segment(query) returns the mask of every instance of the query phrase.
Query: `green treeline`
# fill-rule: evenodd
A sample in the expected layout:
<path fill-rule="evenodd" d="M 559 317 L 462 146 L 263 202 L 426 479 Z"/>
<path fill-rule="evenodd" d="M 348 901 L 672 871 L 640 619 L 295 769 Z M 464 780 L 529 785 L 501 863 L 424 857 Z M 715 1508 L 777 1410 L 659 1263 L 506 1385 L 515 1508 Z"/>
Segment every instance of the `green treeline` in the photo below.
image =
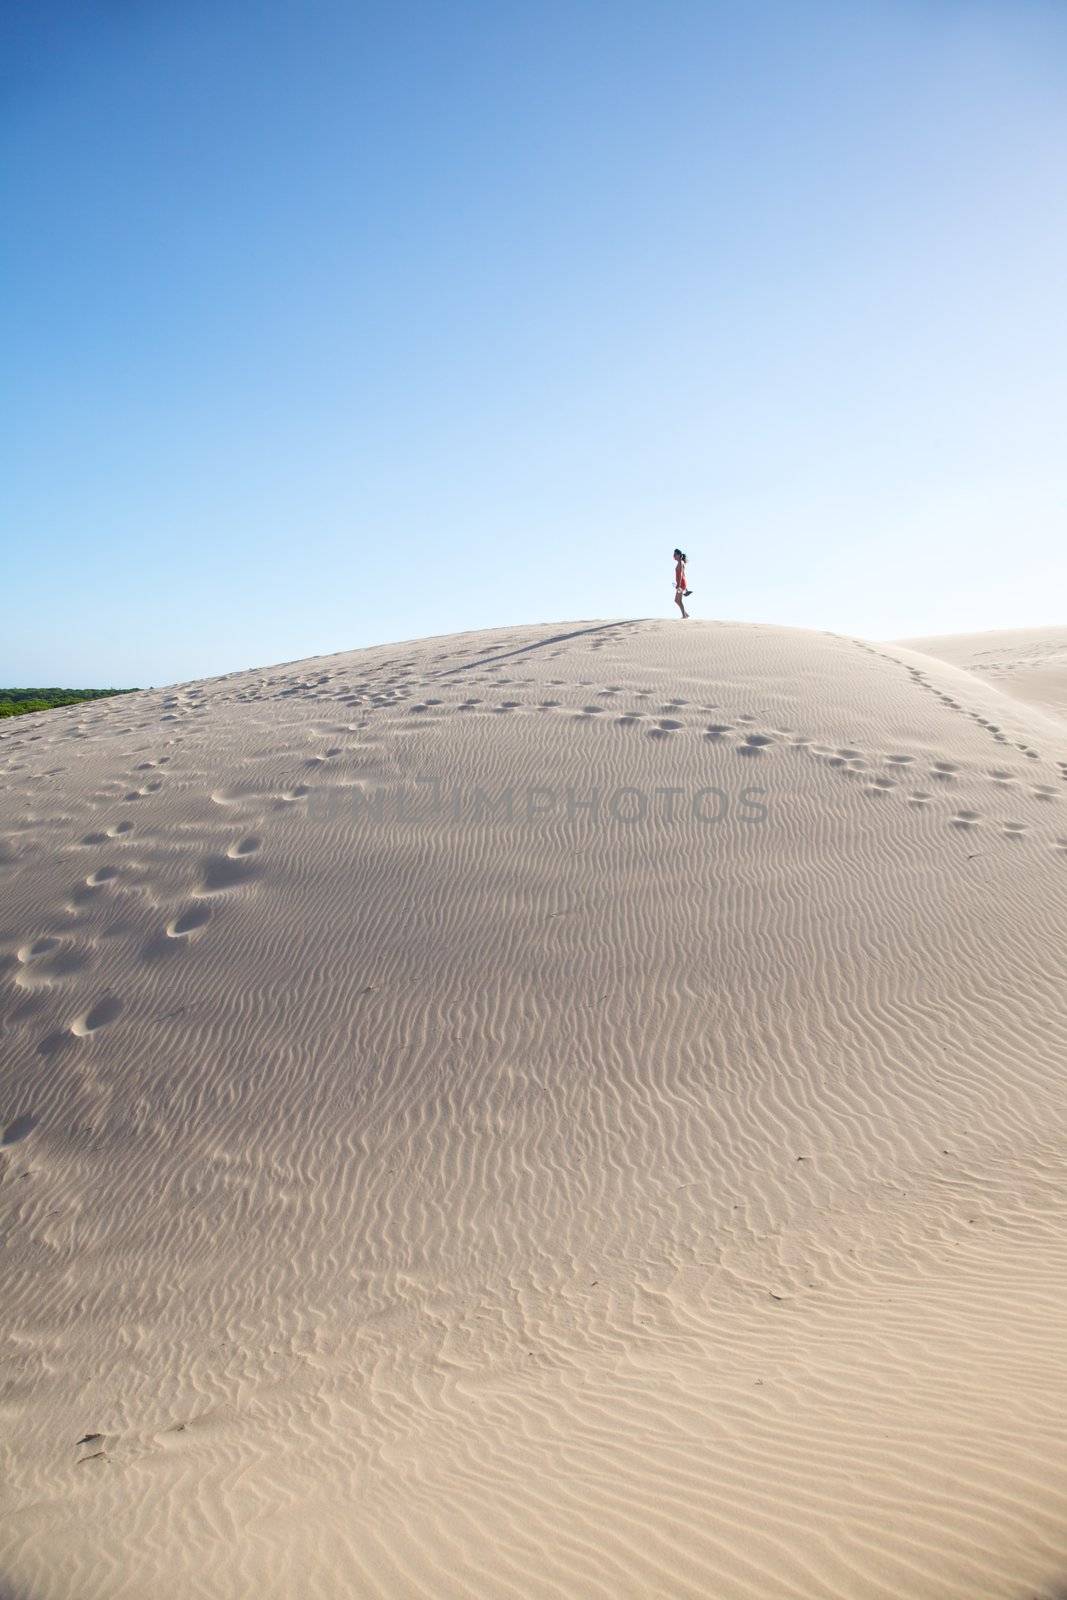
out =
<path fill-rule="evenodd" d="M 57 707 L 134 691 L 110 688 L 106 689 L 68 689 L 52 687 L 48 688 L 0 688 L 0 718 L 41 711 Z"/>

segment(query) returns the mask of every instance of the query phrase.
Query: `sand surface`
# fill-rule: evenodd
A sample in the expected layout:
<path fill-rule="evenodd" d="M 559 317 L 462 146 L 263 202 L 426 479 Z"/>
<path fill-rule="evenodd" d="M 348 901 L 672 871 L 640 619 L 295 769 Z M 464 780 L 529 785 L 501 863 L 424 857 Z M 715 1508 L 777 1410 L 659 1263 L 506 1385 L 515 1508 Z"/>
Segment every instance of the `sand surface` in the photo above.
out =
<path fill-rule="evenodd" d="M 1067 1583 L 1067 722 L 1015 699 L 1023 647 L 967 670 L 918 649 L 755 625 L 645 620 L 526 627 L 345 654 L 21 718 L 0 732 L 0 1304 L 0 1600 L 379 1597 L 434 1600 L 1055 1600 Z"/>
<path fill-rule="evenodd" d="M 1049 627 L 1035 630 L 1008 630 L 901 641 L 909 648 L 948 662 L 978 676 L 1011 697 L 1061 719 L 1067 718 L 1067 627 Z"/>

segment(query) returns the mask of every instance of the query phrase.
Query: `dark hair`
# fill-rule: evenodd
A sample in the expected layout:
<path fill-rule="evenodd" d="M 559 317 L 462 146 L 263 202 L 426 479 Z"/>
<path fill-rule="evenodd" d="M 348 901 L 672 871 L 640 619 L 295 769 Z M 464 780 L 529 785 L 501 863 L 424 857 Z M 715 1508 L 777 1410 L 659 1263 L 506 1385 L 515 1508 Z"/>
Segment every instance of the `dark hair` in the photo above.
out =
<path fill-rule="evenodd" d="M 676 558 L 680 558 L 683 562 L 687 561 L 687 557 L 685 553 L 676 547 L 673 553 Z"/>

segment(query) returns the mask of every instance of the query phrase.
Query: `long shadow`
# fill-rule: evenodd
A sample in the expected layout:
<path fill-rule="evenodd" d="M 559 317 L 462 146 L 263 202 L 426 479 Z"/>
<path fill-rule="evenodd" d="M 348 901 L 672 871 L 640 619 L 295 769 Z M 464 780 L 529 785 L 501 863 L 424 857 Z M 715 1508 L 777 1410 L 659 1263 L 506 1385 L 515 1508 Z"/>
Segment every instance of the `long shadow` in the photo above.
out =
<path fill-rule="evenodd" d="M 513 650 L 498 652 L 467 663 L 432 675 L 434 680 L 459 674 L 480 667 L 518 656 L 578 637 L 604 632 L 627 626 L 632 626 L 649 619 L 626 619 L 575 630 L 539 640 Z"/>

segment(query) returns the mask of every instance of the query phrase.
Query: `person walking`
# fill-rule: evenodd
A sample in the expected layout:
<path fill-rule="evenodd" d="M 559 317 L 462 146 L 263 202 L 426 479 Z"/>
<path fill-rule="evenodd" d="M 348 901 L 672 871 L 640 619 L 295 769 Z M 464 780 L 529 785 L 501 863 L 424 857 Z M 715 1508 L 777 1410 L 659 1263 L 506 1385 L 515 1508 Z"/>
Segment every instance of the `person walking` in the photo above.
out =
<path fill-rule="evenodd" d="M 679 549 L 675 547 L 673 554 L 675 561 L 675 603 L 679 608 L 682 619 L 687 619 L 689 615 L 683 601 L 690 595 L 691 591 L 688 587 L 686 569 L 687 555 Z"/>

